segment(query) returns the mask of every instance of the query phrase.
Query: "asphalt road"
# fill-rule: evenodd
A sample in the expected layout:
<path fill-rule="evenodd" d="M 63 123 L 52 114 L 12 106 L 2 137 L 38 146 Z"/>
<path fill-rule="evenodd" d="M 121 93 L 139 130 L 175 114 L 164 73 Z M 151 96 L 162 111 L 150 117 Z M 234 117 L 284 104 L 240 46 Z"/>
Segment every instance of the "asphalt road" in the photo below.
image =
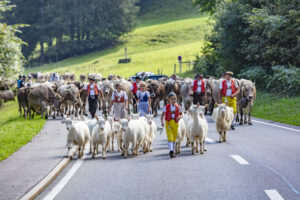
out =
<path fill-rule="evenodd" d="M 203 155 L 198 154 L 192 155 L 190 147 L 186 149 L 184 140 L 181 154 L 173 159 L 169 159 L 165 131 L 156 137 L 153 148 L 153 152 L 138 156 L 122 159 L 119 152 L 108 153 L 106 161 L 102 159 L 100 154 L 94 159 L 86 153 L 84 159 L 80 160 L 75 159 L 53 183 L 40 195 L 37 199 L 56 199 L 60 200 L 73 199 L 176 199 L 202 199 L 206 200 L 227 199 L 245 200 L 276 199 L 296 200 L 300 198 L 300 131 L 284 128 L 256 122 L 251 126 L 237 126 L 235 131 L 228 132 L 228 142 L 219 144 L 213 141 L 218 141 L 218 136 L 215 125 L 210 116 L 206 116 L 209 126 L 208 138 L 212 140 L 206 144 L 207 152 Z M 157 116 L 157 123 L 160 127 L 159 119 Z"/>

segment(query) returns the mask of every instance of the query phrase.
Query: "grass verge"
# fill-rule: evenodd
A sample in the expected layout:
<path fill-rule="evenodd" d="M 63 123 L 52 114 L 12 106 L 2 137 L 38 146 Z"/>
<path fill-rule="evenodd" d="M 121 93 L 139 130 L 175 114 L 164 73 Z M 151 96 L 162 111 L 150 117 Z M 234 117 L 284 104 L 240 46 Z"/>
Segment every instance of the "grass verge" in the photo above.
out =
<path fill-rule="evenodd" d="M 6 103 L 0 107 L 0 114 L 1 112 L 0 119 L 0 161 L 5 159 L 31 140 L 36 134 L 40 132 L 45 122 L 45 119 L 42 119 L 37 116 L 34 120 L 30 120 L 19 117 L 18 106 L 17 100 L 16 101 Z"/>
<path fill-rule="evenodd" d="M 300 98 L 298 97 L 289 97 L 278 95 L 273 94 L 262 91 L 258 91 L 257 93 L 257 97 L 254 104 L 253 111 L 252 113 L 254 117 L 270 120 L 274 121 L 293 125 L 300 126 Z"/>

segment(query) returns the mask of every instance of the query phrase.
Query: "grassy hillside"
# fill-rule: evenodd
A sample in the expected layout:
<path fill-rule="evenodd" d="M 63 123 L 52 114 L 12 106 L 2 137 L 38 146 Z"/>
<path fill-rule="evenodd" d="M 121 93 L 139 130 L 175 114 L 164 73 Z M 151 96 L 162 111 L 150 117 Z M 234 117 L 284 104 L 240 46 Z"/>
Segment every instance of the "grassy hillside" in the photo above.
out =
<path fill-rule="evenodd" d="M 200 15 L 197 7 L 193 7 L 193 1 L 191 0 L 141 0 L 140 7 L 141 7 L 139 17 L 139 23 L 138 21 L 139 26 L 144 26 L 156 24 L 159 24 L 183 19 L 199 17 Z"/>
<path fill-rule="evenodd" d="M 69 72 L 74 72 L 77 74 L 93 72 L 98 72 L 105 76 L 112 74 L 117 74 L 126 77 L 128 77 L 138 71 L 151 71 L 155 72 L 162 69 L 164 73 L 170 75 L 174 70 L 174 64 L 177 63 L 177 58 L 180 54 L 185 61 L 193 60 L 198 53 L 199 55 L 205 34 L 209 32 L 212 29 L 208 23 L 208 17 L 204 16 L 195 18 L 179 20 L 162 24 L 147 26 L 142 26 L 136 29 L 132 32 L 120 38 L 124 43 L 114 48 L 68 59 L 62 61 L 57 63 L 48 64 L 37 68 L 27 69 L 27 72 L 32 71 L 50 72 L 55 71 L 60 73 Z M 118 60 L 124 57 L 124 48 L 126 44 L 129 56 L 132 60 L 132 62 L 127 64 L 118 64 Z M 188 70 L 187 64 L 183 71 Z"/>

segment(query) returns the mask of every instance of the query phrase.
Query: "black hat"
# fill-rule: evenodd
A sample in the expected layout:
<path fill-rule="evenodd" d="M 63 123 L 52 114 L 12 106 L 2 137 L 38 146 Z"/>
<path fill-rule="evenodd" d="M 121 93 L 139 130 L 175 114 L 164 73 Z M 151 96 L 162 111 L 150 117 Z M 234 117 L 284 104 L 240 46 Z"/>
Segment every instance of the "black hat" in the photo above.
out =
<path fill-rule="evenodd" d="M 138 76 L 137 75 L 135 79 L 137 79 L 141 80 L 142 79 Z"/>
<path fill-rule="evenodd" d="M 23 78 L 26 78 L 26 75 L 23 75 Z"/>
<path fill-rule="evenodd" d="M 19 75 L 19 78 L 23 77 L 21 76 L 23 75 Z"/>

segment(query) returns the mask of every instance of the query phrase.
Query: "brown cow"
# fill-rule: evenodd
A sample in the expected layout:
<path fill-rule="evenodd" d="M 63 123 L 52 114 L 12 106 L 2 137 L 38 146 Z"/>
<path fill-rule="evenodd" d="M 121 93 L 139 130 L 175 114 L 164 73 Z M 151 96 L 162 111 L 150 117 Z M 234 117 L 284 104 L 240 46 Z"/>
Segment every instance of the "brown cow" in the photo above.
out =
<path fill-rule="evenodd" d="M 54 90 L 45 84 L 43 84 L 37 86 L 32 89 L 31 90 L 28 97 L 28 109 L 27 111 L 29 118 L 30 119 L 34 117 L 34 112 L 37 112 L 40 108 L 41 110 L 41 117 L 43 118 L 45 113 L 45 117 L 47 120 L 48 116 L 48 113 L 47 106 L 52 105 L 58 105 L 54 102 L 58 101 L 62 100 L 61 99 L 60 95 L 57 94 L 53 91 Z M 34 111 L 32 115 L 31 114 L 31 110 L 33 110 Z"/>
<path fill-rule="evenodd" d="M 30 92 L 30 88 L 28 87 L 24 87 L 19 89 L 17 95 L 18 103 L 19 107 L 20 117 L 22 117 L 22 108 L 23 108 L 24 113 L 23 117 L 25 118 L 27 117 L 28 101 L 28 96 Z"/>
<path fill-rule="evenodd" d="M 5 102 L 15 100 L 14 96 L 14 92 L 13 94 L 12 90 L 3 90 L 5 91 L 0 91 L 0 101 L 4 100 L 3 101 Z"/>
<path fill-rule="evenodd" d="M 240 125 L 247 124 L 252 125 L 251 116 L 252 109 L 254 101 L 256 97 L 256 89 L 255 85 L 252 81 L 243 79 L 241 79 L 240 82 L 240 91 L 241 91 L 237 98 L 237 109 L 240 113 L 240 120 L 238 114 L 237 115 L 236 120 L 239 121 L 240 121 Z M 247 112 L 248 114 L 248 120 L 247 117 Z M 243 120 L 243 116 L 244 114 L 244 118 Z"/>
<path fill-rule="evenodd" d="M 151 80 L 153 81 L 146 81 L 148 82 L 147 87 L 148 92 L 149 90 L 151 101 L 151 109 L 154 115 L 155 118 L 157 115 L 157 111 L 158 105 L 160 101 L 159 96 L 160 96 L 159 93 L 159 89 L 158 91 L 159 86 L 159 82 L 157 81 Z"/>
<path fill-rule="evenodd" d="M 79 95 L 79 91 L 77 87 L 73 84 L 67 84 L 69 85 L 64 85 L 60 86 L 57 90 L 58 94 L 63 98 L 61 103 L 62 103 L 61 111 L 65 114 L 66 114 L 68 110 L 69 112 L 68 114 L 70 115 L 75 113 L 75 116 L 79 115 L 78 114 L 78 109 L 79 107 L 82 108 L 82 105 L 81 100 Z M 71 113 L 71 108 L 73 105 L 73 109 Z"/>
<path fill-rule="evenodd" d="M 167 96 L 172 92 L 174 92 L 177 96 L 177 101 L 180 105 L 182 101 L 180 93 L 180 83 L 178 81 L 174 81 L 170 79 L 169 78 L 166 82 L 165 87 L 165 95 L 167 100 Z"/>

